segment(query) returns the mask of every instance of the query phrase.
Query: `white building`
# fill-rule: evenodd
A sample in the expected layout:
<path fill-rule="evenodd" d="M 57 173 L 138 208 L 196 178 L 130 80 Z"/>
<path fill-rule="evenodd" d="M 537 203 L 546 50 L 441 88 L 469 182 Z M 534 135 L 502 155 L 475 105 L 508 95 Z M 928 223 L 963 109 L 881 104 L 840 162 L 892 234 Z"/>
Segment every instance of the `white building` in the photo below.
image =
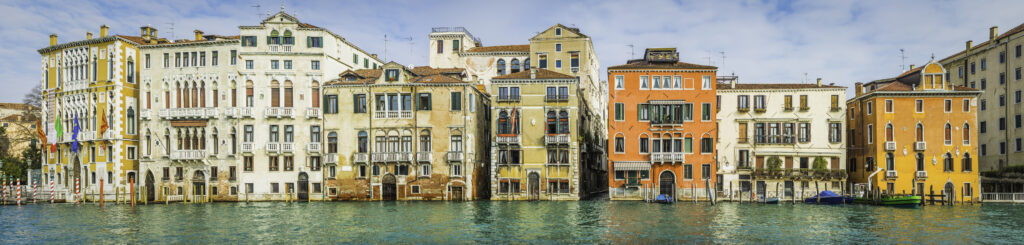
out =
<path fill-rule="evenodd" d="M 846 185 L 845 144 L 843 139 L 845 111 L 845 87 L 830 85 L 822 85 L 820 78 L 817 84 L 738 84 L 734 78 L 730 83 L 718 83 L 719 110 L 717 116 L 719 127 L 718 161 L 719 165 L 718 173 L 720 182 L 717 188 L 722 198 L 736 200 L 748 200 L 755 196 L 779 197 L 785 200 L 813 196 L 818 191 L 831 190 L 837 192 L 844 190 Z"/>

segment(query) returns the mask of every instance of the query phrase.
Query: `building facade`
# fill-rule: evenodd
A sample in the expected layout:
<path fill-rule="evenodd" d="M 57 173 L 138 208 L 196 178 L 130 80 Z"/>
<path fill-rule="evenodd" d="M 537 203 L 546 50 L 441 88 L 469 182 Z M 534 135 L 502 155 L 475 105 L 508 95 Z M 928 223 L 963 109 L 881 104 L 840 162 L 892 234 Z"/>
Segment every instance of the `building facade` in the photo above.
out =
<path fill-rule="evenodd" d="M 36 129 L 37 126 L 36 121 L 38 117 L 37 113 L 39 109 L 26 104 L 14 103 L 0 103 L 0 127 L 4 127 L 6 136 L 9 141 L 9 145 L 6 154 L 13 157 L 21 157 L 23 152 L 33 145 L 42 148 L 40 144 Z"/>
<path fill-rule="evenodd" d="M 102 26 L 97 37 L 87 32 L 86 39 L 58 44 L 57 35 L 51 35 L 49 45 L 37 51 L 41 56 L 42 117 L 50 145 L 46 151 L 43 160 L 43 182 L 51 182 L 65 190 L 73 190 L 76 180 L 80 181 L 82 193 L 95 194 L 100 192 L 100 182 L 104 182 L 104 196 L 95 195 L 87 196 L 88 200 L 115 199 L 115 191 L 128 191 L 131 182 L 137 182 L 138 166 L 138 137 L 139 131 L 137 122 L 140 78 L 139 47 L 145 41 L 141 37 L 118 35 L 108 35 L 108 27 Z"/>
<path fill-rule="evenodd" d="M 939 61 L 947 70 L 946 77 L 954 85 L 979 89 L 982 93 L 979 98 L 980 107 L 977 112 L 979 124 L 976 128 L 979 151 L 976 156 L 979 162 L 978 171 L 1000 170 L 1006 167 L 1024 164 L 1024 125 L 1022 101 L 1024 86 L 1024 70 L 1024 55 L 1022 49 L 1024 42 L 1024 25 L 1020 25 L 1000 35 L 996 26 L 989 29 L 989 40 L 973 46 L 973 41 L 966 41 L 966 49 Z"/>
<path fill-rule="evenodd" d="M 609 97 L 608 114 L 614 116 L 607 119 L 609 136 L 607 144 L 609 174 L 608 179 L 609 197 L 613 200 L 632 200 L 653 199 L 658 195 L 664 194 L 679 200 L 708 197 L 706 188 L 717 182 L 715 155 L 717 150 L 714 146 L 718 134 L 714 108 L 717 106 L 715 80 L 717 67 L 679 62 L 678 53 L 675 48 L 650 48 L 645 51 L 643 59 L 631 60 L 626 64 L 608 67 Z"/>
<path fill-rule="evenodd" d="M 782 200 L 797 200 L 816 195 L 819 191 L 829 190 L 837 193 L 848 190 L 846 167 L 846 148 L 843 138 L 845 126 L 845 109 L 846 87 L 821 84 L 821 79 L 815 84 L 741 84 L 735 78 L 728 83 L 718 84 L 718 94 L 721 106 L 717 114 L 719 128 L 718 161 L 720 165 L 718 173 L 722 180 L 718 186 L 723 198 L 734 200 L 749 200 L 762 197 L 776 197 Z"/>
<path fill-rule="evenodd" d="M 977 116 L 979 90 L 955 85 L 946 80 L 946 71 L 941 64 L 931 61 L 924 66 L 910 70 L 896 77 L 874 81 L 864 85 L 857 84 L 855 97 L 847 101 L 848 135 L 849 178 L 857 191 L 877 190 L 889 194 L 943 194 L 954 200 L 978 201 L 980 186 L 977 160 L 978 150 L 978 138 L 975 128 L 979 127 Z"/>
<path fill-rule="evenodd" d="M 436 69 L 428 67 L 409 68 L 393 62 L 382 65 L 382 69 L 362 69 L 345 72 L 325 85 L 324 130 L 326 137 L 326 156 L 328 164 L 326 176 L 327 198 L 333 200 L 471 200 L 489 197 L 489 183 L 485 168 L 489 159 L 489 136 L 488 111 L 490 99 L 480 86 L 467 79 L 463 69 L 456 68 Z"/>

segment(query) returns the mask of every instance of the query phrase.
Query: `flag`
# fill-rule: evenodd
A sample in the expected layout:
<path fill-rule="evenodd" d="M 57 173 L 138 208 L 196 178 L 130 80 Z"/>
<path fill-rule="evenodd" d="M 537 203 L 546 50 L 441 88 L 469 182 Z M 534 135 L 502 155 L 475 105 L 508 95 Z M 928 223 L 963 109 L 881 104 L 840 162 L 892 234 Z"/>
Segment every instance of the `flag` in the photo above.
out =
<path fill-rule="evenodd" d="M 105 114 L 106 114 L 104 109 L 101 113 L 100 117 L 101 123 L 98 134 L 96 138 L 101 138 L 104 133 L 106 132 L 109 127 Z M 106 148 L 106 142 L 105 140 L 101 140 L 101 145 L 102 143 L 103 148 Z"/>
<path fill-rule="evenodd" d="M 60 115 L 62 113 L 57 113 L 57 118 L 55 126 L 57 140 L 55 142 L 61 140 L 63 135 L 63 129 L 62 127 Z"/>
<path fill-rule="evenodd" d="M 36 123 L 36 132 L 43 146 L 45 146 L 47 143 L 46 135 L 44 132 L 40 121 L 37 118 Z"/>
<path fill-rule="evenodd" d="M 73 130 L 72 135 L 72 142 L 73 140 L 72 147 L 72 152 L 73 152 L 77 153 L 78 147 L 79 142 L 78 141 L 77 136 L 80 130 L 80 126 L 77 115 L 75 117 Z"/>

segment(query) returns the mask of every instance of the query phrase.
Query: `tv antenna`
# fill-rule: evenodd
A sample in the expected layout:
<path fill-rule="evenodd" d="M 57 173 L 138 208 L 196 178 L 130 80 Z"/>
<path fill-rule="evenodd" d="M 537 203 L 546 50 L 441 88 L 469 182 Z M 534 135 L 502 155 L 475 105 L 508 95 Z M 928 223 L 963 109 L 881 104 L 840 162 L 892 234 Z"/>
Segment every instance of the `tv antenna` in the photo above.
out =
<path fill-rule="evenodd" d="M 631 48 L 631 54 L 630 59 L 634 59 L 635 55 L 634 45 L 632 44 L 627 44 L 629 45 L 625 45 Z"/>
<path fill-rule="evenodd" d="M 725 64 L 726 56 L 725 51 L 721 51 L 718 53 L 720 53 L 722 60 L 721 66 L 725 66 Z"/>
<path fill-rule="evenodd" d="M 259 21 L 261 21 L 263 20 L 263 16 L 260 8 L 261 6 L 261 5 L 257 3 L 257 4 L 250 6 L 255 8 L 259 18 Z"/>
<path fill-rule="evenodd" d="M 905 50 L 902 48 L 899 49 L 900 53 L 901 63 L 900 67 L 901 73 L 903 70 L 904 72 L 906 67 L 905 62 L 906 59 Z"/>
<path fill-rule="evenodd" d="M 175 31 L 174 25 L 175 25 L 173 21 L 171 22 L 164 23 L 170 26 L 169 29 L 172 36 L 171 41 L 176 40 L 175 34 L 174 29 Z"/>

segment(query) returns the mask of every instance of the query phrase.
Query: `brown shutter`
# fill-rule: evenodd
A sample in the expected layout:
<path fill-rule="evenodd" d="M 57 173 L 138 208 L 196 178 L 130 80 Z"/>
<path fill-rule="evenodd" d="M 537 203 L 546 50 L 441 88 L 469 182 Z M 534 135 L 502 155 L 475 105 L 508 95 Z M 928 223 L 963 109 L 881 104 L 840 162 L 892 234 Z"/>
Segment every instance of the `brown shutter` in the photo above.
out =
<path fill-rule="evenodd" d="M 280 97 L 279 99 L 280 92 L 280 88 L 276 87 L 273 87 L 272 90 L 271 97 L 272 107 L 279 107 L 280 105 Z"/>
<path fill-rule="evenodd" d="M 290 87 L 286 87 L 285 90 L 285 96 L 284 107 L 291 107 L 293 106 L 292 101 L 293 101 L 292 94 L 293 96 L 292 90 L 294 90 Z"/>
<path fill-rule="evenodd" d="M 147 109 L 151 109 L 151 92 L 147 91 L 146 94 L 146 98 L 147 102 L 146 103 L 146 107 Z"/>
<path fill-rule="evenodd" d="M 313 92 L 312 97 L 312 105 L 315 109 L 316 108 L 320 107 L 320 89 L 318 88 L 313 88 L 312 91 Z"/>
<path fill-rule="evenodd" d="M 793 157 L 785 157 L 785 169 L 792 169 L 793 163 Z"/>
<path fill-rule="evenodd" d="M 838 169 L 840 168 L 839 163 L 840 165 L 839 158 L 834 157 L 832 158 L 831 159 L 831 164 L 830 168 L 834 170 Z"/>
<path fill-rule="evenodd" d="M 182 90 L 179 85 L 179 87 L 177 89 L 177 108 L 181 108 L 182 106 Z"/>
<path fill-rule="evenodd" d="M 237 88 L 233 88 L 231 91 L 231 106 L 233 107 L 237 107 Z"/>
<path fill-rule="evenodd" d="M 219 101 L 218 103 L 219 99 L 217 98 L 218 92 L 218 90 L 214 89 L 212 94 L 213 96 L 213 107 L 218 107 Z"/>
<path fill-rule="evenodd" d="M 165 99 L 164 97 L 165 104 L 165 108 L 170 108 L 170 93 L 171 92 L 167 91 L 165 93 Z"/>
<path fill-rule="evenodd" d="M 764 169 L 764 157 L 762 156 L 757 156 L 756 159 L 756 169 Z"/>

